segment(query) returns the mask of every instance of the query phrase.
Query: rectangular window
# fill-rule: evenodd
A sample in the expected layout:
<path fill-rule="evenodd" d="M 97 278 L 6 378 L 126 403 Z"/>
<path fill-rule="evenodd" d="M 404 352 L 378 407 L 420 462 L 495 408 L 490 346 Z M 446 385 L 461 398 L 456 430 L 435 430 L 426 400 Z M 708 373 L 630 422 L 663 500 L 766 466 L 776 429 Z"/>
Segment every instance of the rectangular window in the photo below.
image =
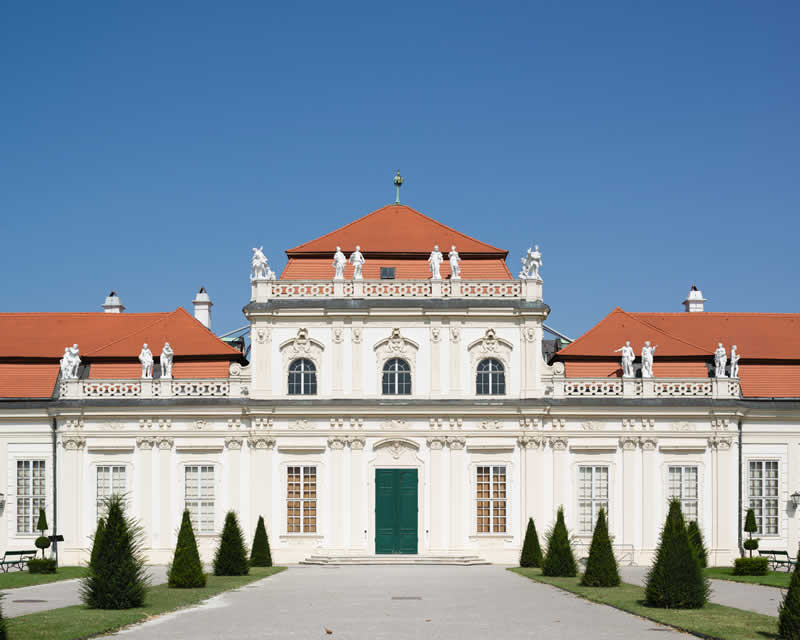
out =
<path fill-rule="evenodd" d="M 124 495 L 126 492 L 126 470 L 125 466 L 117 465 L 104 465 L 97 467 L 96 499 L 97 513 L 97 518 L 105 518 L 107 514 L 106 500 L 113 494 Z"/>
<path fill-rule="evenodd" d="M 35 534 L 40 509 L 45 507 L 46 492 L 45 465 L 45 460 L 17 460 L 17 533 L 24 534 Z"/>
<path fill-rule="evenodd" d="M 193 528 L 196 533 L 215 533 L 215 494 L 214 467 L 210 465 L 193 465 L 185 467 L 185 505 L 189 512 Z"/>
<path fill-rule="evenodd" d="M 592 534 L 593 530 L 600 508 L 604 509 L 608 519 L 609 491 L 609 466 L 579 466 L 579 529 L 581 534 Z"/>
<path fill-rule="evenodd" d="M 779 535 L 779 504 L 778 500 L 779 492 L 779 482 L 778 478 L 779 464 L 777 460 L 750 460 L 749 465 L 749 505 L 754 511 L 757 528 L 757 534 L 766 535 Z"/>
<path fill-rule="evenodd" d="M 680 500 L 684 520 L 687 524 L 692 521 L 697 522 L 699 517 L 698 500 L 698 466 L 670 466 L 668 470 L 668 498 Z"/>
<path fill-rule="evenodd" d="M 505 533 L 507 529 L 507 491 L 506 466 L 478 466 L 477 470 L 476 485 L 476 503 L 477 533 Z"/>
<path fill-rule="evenodd" d="M 317 533 L 317 487 L 316 466 L 289 466 L 287 470 L 287 533 Z"/>

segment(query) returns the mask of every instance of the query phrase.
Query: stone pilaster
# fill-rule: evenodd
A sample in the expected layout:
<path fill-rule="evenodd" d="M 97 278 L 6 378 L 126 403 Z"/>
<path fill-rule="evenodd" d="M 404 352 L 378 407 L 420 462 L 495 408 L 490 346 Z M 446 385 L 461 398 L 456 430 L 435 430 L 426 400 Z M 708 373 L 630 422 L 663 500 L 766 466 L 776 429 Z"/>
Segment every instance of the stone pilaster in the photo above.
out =
<path fill-rule="evenodd" d="M 62 441 L 61 475 L 64 483 L 59 487 L 59 491 L 79 496 L 83 495 L 85 459 L 85 439 L 77 434 L 63 436 Z M 83 500 L 72 500 L 73 509 L 59 509 L 59 528 L 65 540 L 61 551 L 81 551 L 82 531 L 81 523 L 83 519 Z M 49 497 L 51 487 L 47 486 L 46 490 Z"/>
<path fill-rule="evenodd" d="M 158 480 L 154 482 L 153 500 L 155 508 L 154 513 L 159 514 L 154 522 L 154 549 L 167 551 L 173 547 L 174 527 L 175 523 L 172 512 L 172 499 L 175 481 L 172 475 L 172 449 L 174 442 L 172 438 L 162 437 L 154 438 L 157 449 L 157 458 Z"/>
<path fill-rule="evenodd" d="M 364 452 L 365 439 L 356 436 L 349 438 L 350 454 L 350 477 L 351 481 L 350 488 L 351 497 L 350 504 L 350 548 L 366 552 L 367 542 L 366 534 L 367 526 L 365 519 L 367 499 L 366 492 Z"/>
<path fill-rule="evenodd" d="M 634 516 L 638 511 L 636 501 L 637 493 L 636 489 L 639 482 L 637 470 L 639 438 L 635 436 L 625 436 L 620 439 L 620 447 L 622 451 L 622 466 L 620 475 L 623 485 L 623 501 L 621 513 L 622 522 L 617 523 L 616 530 L 622 544 L 635 544 L 636 521 Z"/>
<path fill-rule="evenodd" d="M 141 522 L 144 534 L 144 547 L 153 548 L 153 525 L 154 521 L 153 498 L 154 487 L 153 480 L 153 452 L 155 444 L 155 439 L 150 437 L 137 438 L 137 450 L 136 454 L 138 463 L 136 476 L 138 487 L 138 495 L 142 497 L 139 502 L 140 508 L 137 515 Z"/>
<path fill-rule="evenodd" d="M 255 530 L 259 515 L 264 517 L 268 535 L 272 536 L 271 502 L 272 498 L 272 462 L 275 440 L 266 434 L 251 433 L 247 441 L 250 460 L 249 481 L 251 486 L 250 497 L 251 530 Z"/>
<path fill-rule="evenodd" d="M 429 487 L 430 495 L 430 539 L 431 551 L 442 551 L 447 549 L 447 522 L 449 518 L 449 512 L 445 493 L 447 481 L 445 474 L 444 448 L 446 444 L 445 436 L 437 436 L 426 439 L 429 447 L 430 465 L 429 475 L 430 479 Z"/>
<path fill-rule="evenodd" d="M 465 507 L 469 513 L 467 496 L 468 488 L 467 467 L 465 445 L 465 439 L 457 437 L 448 437 L 447 442 L 450 453 L 450 485 L 449 489 L 450 511 L 449 525 L 450 533 L 450 550 L 455 551 L 464 549 L 466 542 L 466 534 L 464 516 Z"/>
<path fill-rule="evenodd" d="M 660 524 L 659 502 L 654 497 L 663 494 L 659 489 L 659 471 L 657 463 L 657 440 L 653 438 L 642 438 L 641 443 L 642 456 L 641 460 L 642 476 L 642 503 L 641 507 L 642 525 L 642 537 L 641 550 L 651 552 L 657 547 Z"/>

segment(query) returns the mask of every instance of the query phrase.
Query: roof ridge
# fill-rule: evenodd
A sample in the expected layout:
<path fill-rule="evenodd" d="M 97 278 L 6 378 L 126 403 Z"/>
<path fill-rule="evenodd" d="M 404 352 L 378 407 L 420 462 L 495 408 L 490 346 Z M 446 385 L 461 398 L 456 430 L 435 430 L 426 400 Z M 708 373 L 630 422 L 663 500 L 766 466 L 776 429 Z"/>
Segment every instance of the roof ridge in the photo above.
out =
<path fill-rule="evenodd" d="M 650 323 L 636 317 L 631 313 L 627 312 L 623 309 L 619 309 L 621 313 L 635 321 L 648 327 L 670 338 L 697 349 L 704 352 L 710 352 L 710 349 L 701 347 L 689 341 L 674 335 L 667 331 Z"/>
<path fill-rule="evenodd" d="M 179 314 L 181 313 L 187 316 L 189 320 L 195 323 L 213 338 L 237 355 L 242 355 L 239 351 L 223 340 L 215 334 L 203 323 L 181 306 L 180 306 L 168 315 Z"/>
<path fill-rule="evenodd" d="M 113 345 L 130 338 L 164 321 L 175 313 L 175 311 L 171 312 L 162 312 L 161 317 L 155 321 L 144 326 L 130 333 L 128 333 L 102 346 L 95 349 L 91 352 L 88 352 L 84 355 L 89 356 L 93 354 L 97 354 Z"/>

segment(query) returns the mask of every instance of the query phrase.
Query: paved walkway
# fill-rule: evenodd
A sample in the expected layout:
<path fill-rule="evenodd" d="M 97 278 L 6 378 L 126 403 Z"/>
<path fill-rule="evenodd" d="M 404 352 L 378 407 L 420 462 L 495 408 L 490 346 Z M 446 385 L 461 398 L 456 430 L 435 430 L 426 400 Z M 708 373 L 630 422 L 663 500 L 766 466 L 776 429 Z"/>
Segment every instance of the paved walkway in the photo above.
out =
<path fill-rule="evenodd" d="M 498 566 L 453 567 L 443 566 L 369 566 L 327 567 L 292 567 L 283 573 L 211 599 L 203 605 L 161 617 L 117 634 L 121 640 L 164 638 L 175 640 L 219 639 L 234 640 L 274 638 L 288 639 L 379 640 L 392 639 L 471 640 L 499 638 L 503 640 L 577 638 L 608 639 L 687 638 L 683 634 L 606 606 L 594 604 L 557 589 L 514 574 Z"/>
<path fill-rule="evenodd" d="M 74 579 L 34 586 L 17 588 L 3 591 L 5 595 L 2 605 L 4 617 L 13 617 L 63 607 L 81 604 L 80 595 L 80 580 Z M 152 580 L 152 584 L 160 584 L 166 582 L 166 566 L 149 566 L 148 571 Z"/>
<path fill-rule="evenodd" d="M 777 617 L 779 608 L 783 595 L 783 590 L 775 587 L 735 582 L 724 580 L 711 580 L 712 591 L 711 601 L 718 604 L 756 612 Z M 633 584 L 645 584 L 648 567 L 621 567 L 620 571 L 623 581 Z"/>

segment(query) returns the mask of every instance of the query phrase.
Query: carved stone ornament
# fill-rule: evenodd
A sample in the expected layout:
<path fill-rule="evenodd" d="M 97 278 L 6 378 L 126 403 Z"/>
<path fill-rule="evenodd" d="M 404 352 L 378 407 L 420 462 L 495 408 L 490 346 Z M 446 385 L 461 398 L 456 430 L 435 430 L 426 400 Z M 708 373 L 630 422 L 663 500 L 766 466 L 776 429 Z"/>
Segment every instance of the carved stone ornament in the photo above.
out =
<path fill-rule="evenodd" d="M 267 429 L 271 429 L 273 425 L 273 418 L 269 417 L 253 417 L 251 420 L 252 425 L 256 430 Z"/>
<path fill-rule="evenodd" d="M 695 424 L 685 421 L 680 422 L 676 422 L 672 423 L 671 427 L 672 431 L 683 432 L 695 431 Z"/>
<path fill-rule="evenodd" d="M 229 418 L 227 421 L 227 426 L 229 430 L 240 430 L 242 427 L 242 423 L 241 419 L 237 418 Z"/>
<path fill-rule="evenodd" d="M 439 327 L 431 327 L 431 339 L 432 343 L 439 343 L 441 338 L 441 328 Z"/>
<path fill-rule="evenodd" d="M 625 451 L 631 451 L 637 449 L 640 440 L 638 437 L 628 436 L 620 438 L 620 447 Z"/>
<path fill-rule="evenodd" d="M 335 327 L 333 330 L 333 342 L 340 345 L 343 341 L 343 329 L 340 327 Z"/>
<path fill-rule="evenodd" d="M 446 441 L 445 437 L 431 437 L 426 440 L 428 447 L 432 450 L 440 450 L 444 448 Z"/>
<path fill-rule="evenodd" d="M 389 337 L 382 340 L 375 344 L 374 349 L 376 353 L 379 367 L 378 373 L 381 377 L 384 363 L 389 359 L 397 357 L 406 360 L 412 369 L 412 382 L 415 378 L 414 372 L 416 357 L 419 347 L 417 343 L 403 336 L 399 328 L 394 328 Z"/>
<path fill-rule="evenodd" d="M 641 426 L 642 430 L 647 431 L 653 431 L 655 428 L 655 418 L 646 418 L 642 417 L 641 420 Z"/>
<path fill-rule="evenodd" d="M 460 450 L 464 449 L 466 442 L 464 438 L 455 437 L 448 436 L 446 439 L 447 443 L 451 450 Z"/>
<path fill-rule="evenodd" d="M 248 445 L 250 449 L 256 449 L 263 450 L 270 449 L 274 448 L 275 444 L 275 439 L 266 436 L 260 435 L 252 435 L 248 440 Z"/>
<path fill-rule="evenodd" d="M 352 330 L 352 342 L 355 344 L 360 344 L 362 340 L 362 329 L 358 327 L 354 327 Z"/>
<path fill-rule="evenodd" d="M 557 362 L 552 365 L 552 369 L 553 375 L 558 376 L 564 376 L 565 372 L 565 366 L 563 362 Z"/>
<path fill-rule="evenodd" d="M 596 431 L 604 429 L 604 424 L 593 421 L 587 421 L 580 424 L 582 429 L 588 431 Z"/>
<path fill-rule="evenodd" d="M 62 439 L 62 444 L 65 450 L 79 450 L 84 448 L 86 441 L 84 438 L 73 436 L 67 436 Z"/>
<path fill-rule="evenodd" d="M 501 338 L 497 337 L 495 330 L 490 328 L 485 333 L 483 337 L 473 342 L 467 347 L 471 357 L 473 371 L 475 369 L 479 361 L 485 358 L 495 358 L 501 361 L 504 365 L 506 369 L 506 375 L 508 375 L 511 352 L 513 347 L 511 343 Z"/>
<path fill-rule="evenodd" d="M 726 418 L 713 418 L 711 422 L 712 429 L 717 430 L 728 430 L 730 423 L 730 419 Z"/>
<path fill-rule="evenodd" d="M 524 436 L 518 437 L 518 443 L 521 449 L 538 449 L 542 443 L 542 439 L 538 437 Z"/>
<path fill-rule="evenodd" d="M 390 430 L 405 430 L 407 427 L 407 423 L 405 419 L 401 418 L 394 418 L 385 421 L 382 426 L 383 429 Z"/>
<path fill-rule="evenodd" d="M 243 438 L 229 438 L 231 437 L 225 439 L 225 447 L 232 450 L 241 450 L 243 443 Z"/>
<path fill-rule="evenodd" d="M 429 420 L 429 425 L 432 430 L 442 430 L 442 418 L 438 417 L 430 417 Z"/>
<path fill-rule="evenodd" d="M 730 450 L 732 443 L 732 437 L 712 436 L 708 439 L 709 447 L 714 448 L 720 450 Z"/>
<path fill-rule="evenodd" d="M 265 344 L 270 337 L 270 330 L 267 328 L 260 328 L 255 329 L 255 341 L 259 344 Z"/>
<path fill-rule="evenodd" d="M 560 451 L 566 450 L 568 445 L 568 439 L 561 437 L 550 437 L 550 444 L 553 450 Z"/>
<path fill-rule="evenodd" d="M 498 420 L 491 420 L 487 419 L 480 422 L 480 427 L 485 430 L 498 430 L 503 428 L 503 422 Z"/>
<path fill-rule="evenodd" d="M 203 419 L 196 419 L 193 424 L 194 424 L 194 429 L 197 430 L 203 430 L 207 428 L 208 428 L 208 423 Z"/>
<path fill-rule="evenodd" d="M 310 337 L 307 328 L 300 328 L 295 338 L 284 342 L 280 345 L 279 349 L 282 355 L 283 363 L 283 370 L 288 372 L 288 367 L 291 362 L 299 358 L 310 359 L 316 366 L 319 386 L 319 377 L 321 370 L 321 362 L 324 345 L 320 342 Z"/>
<path fill-rule="evenodd" d="M 64 421 L 64 428 L 67 430 L 79 430 L 83 428 L 84 424 L 82 419 L 78 418 L 79 419 L 68 419 Z"/>
<path fill-rule="evenodd" d="M 635 425 L 634 420 L 629 418 L 623 418 L 621 422 L 622 424 L 622 430 L 633 430 Z"/>
<path fill-rule="evenodd" d="M 553 430 L 561 430 L 565 429 L 567 420 L 563 418 L 553 418 L 551 421 L 551 426 Z"/>
<path fill-rule="evenodd" d="M 158 448 L 161 450 L 168 450 L 172 448 L 174 441 L 172 438 L 158 438 L 157 440 Z"/>
<path fill-rule="evenodd" d="M 347 444 L 347 440 L 345 438 L 337 437 L 333 437 L 328 439 L 327 443 L 330 449 L 335 450 L 341 450 L 345 448 Z"/>
<path fill-rule="evenodd" d="M 642 438 L 640 442 L 642 449 L 648 451 L 652 451 L 656 449 L 657 445 L 657 440 L 653 438 Z"/>
<path fill-rule="evenodd" d="M 291 429 L 308 430 L 313 429 L 313 424 L 306 419 L 298 419 L 289 424 L 289 428 Z"/>
<path fill-rule="evenodd" d="M 451 430 L 461 430 L 463 425 L 463 419 L 459 417 L 460 418 L 450 418 L 449 423 Z"/>
<path fill-rule="evenodd" d="M 360 437 L 355 436 L 351 436 L 347 439 L 352 450 L 363 450 L 365 443 L 365 439 Z"/>
<path fill-rule="evenodd" d="M 148 450 L 153 449 L 156 443 L 154 438 L 144 437 L 146 438 L 137 438 L 136 443 L 138 448 Z"/>
<path fill-rule="evenodd" d="M 241 376 L 243 367 L 240 363 L 232 363 L 229 368 L 229 377 L 237 377 Z"/>
<path fill-rule="evenodd" d="M 537 340 L 537 335 L 539 332 L 536 327 L 523 327 L 523 337 L 526 342 L 532 343 Z"/>
<path fill-rule="evenodd" d="M 453 343 L 457 343 L 460 339 L 460 327 L 456 325 L 452 325 L 450 328 L 450 341 Z"/>

